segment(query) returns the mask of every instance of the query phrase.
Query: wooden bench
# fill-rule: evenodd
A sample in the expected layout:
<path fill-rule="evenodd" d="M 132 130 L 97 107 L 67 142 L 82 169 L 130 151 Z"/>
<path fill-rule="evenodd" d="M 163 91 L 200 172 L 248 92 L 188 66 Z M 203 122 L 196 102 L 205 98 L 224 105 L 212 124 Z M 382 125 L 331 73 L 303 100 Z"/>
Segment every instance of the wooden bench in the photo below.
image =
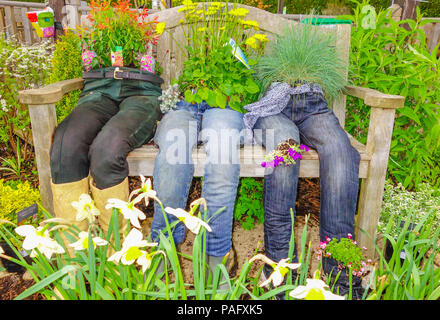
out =
<path fill-rule="evenodd" d="M 405 97 L 385 94 L 374 90 L 352 86 L 347 86 L 338 99 L 329 103 L 344 128 L 346 105 L 346 94 L 363 100 L 365 104 L 371 107 L 371 112 L 367 144 L 363 145 L 351 136 L 351 144 L 360 152 L 361 158 L 359 176 L 362 180 L 356 222 L 356 236 L 360 244 L 367 247 L 370 257 L 374 251 L 374 242 L 377 224 L 380 217 L 384 186 L 396 108 L 403 107 Z M 49 210 L 53 210 L 50 183 L 51 176 L 50 171 L 49 153 L 52 135 L 57 125 L 55 105 L 66 93 L 83 87 L 83 79 L 73 79 L 55 83 L 39 89 L 24 90 L 19 93 L 20 102 L 28 105 L 30 116 L 43 206 Z M 167 31 L 163 33 L 156 48 L 157 57 L 163 68 L 164 87 L 182 71 L 183 55 L 174 43 L 169 33 L 177 40 L 184 38 L 178 21 L 183 18 L 183 14 L 178 12 L 179 6 L 155 13 L 151 17 L 157 16 L 159 21 L 165 22 Z M 146 145 L 135 150 L 128 155 L 129 175 L 134 176 L 141 174 L 145 176 L 152 176 L 157 147 L 150 145 Z M 240 5 L 250 10 L 247 19 L 258 21 L 261 30 L 271 38 L 283 29 L 286 24 L 299 24 L 295 21 L 285 19 L 280 16 L 252 7 Z M 264 177 L 264 172 L 260 165 L 266 152 L 262 147 L 243 147 L 240 156 L 241 165 L 240 176 L 253 177 Z M 318 27 L 324 32 L 336 32 L 336 39 L 334 45 L 339 55 L 347 62 L 349 58 L 351 25 L 342 24 L 338 25 Z M 319 160 L 316 152 L 312 150 L 306 154 L 301 162 L 300 177 L 319 177 Z M 202 176 L 205 156 L 202 149 L 194 150 L 195 176 Z M 346 69 L 345 77 L 349 73 Z"/>

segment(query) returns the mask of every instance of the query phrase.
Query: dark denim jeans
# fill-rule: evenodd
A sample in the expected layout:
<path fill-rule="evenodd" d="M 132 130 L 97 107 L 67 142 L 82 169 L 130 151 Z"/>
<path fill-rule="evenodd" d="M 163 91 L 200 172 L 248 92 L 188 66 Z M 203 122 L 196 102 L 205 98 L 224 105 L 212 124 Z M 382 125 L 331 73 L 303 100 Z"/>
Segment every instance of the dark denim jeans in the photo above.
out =
<path fill-rule="evenodd" d="M 348 137 L 322 95 L 318 93 L 309 93 L 299 96 L 294 96 L 288 106 L 279 114 L 260 118 L 254 128 L 262 130 L 263 135 L 255 135 L 257 142 L 263 144 L 268 152 L 276 148 L 277 144 L 290 138 L 307 145 L 317 151 L 319 155 L 319 165 L 321 193 L 320 228 L 320 237 L 323 242 L 326 237 L 337 238 L 347 237 L 348 232 L 354 235 L 354 217 L 357 203 L 359 179 L 358 175 L 360 156 L 356 149 L 351 146 Z M 275 261 L 288 257 L 289 244 L 292 224 L 290 213 L 290 209 L 295 210 L 300 160 L 296 165 L 288 167 L 282 165 L 275 168 L 266 169 L 264 189 L 264 205 L 265 213 L 264 234 L 266 255 Z M 325 262 L 324 272 L 329 272 L 334 265 Z M 294 261 L 298 261 L 295 247 L 294 256 Z"/>

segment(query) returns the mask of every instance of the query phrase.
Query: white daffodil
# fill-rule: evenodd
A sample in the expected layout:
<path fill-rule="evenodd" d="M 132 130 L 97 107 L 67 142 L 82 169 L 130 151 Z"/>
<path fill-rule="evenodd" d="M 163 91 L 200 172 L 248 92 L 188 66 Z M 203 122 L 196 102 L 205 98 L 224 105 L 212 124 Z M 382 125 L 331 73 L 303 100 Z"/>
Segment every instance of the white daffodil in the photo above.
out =
<path fill-rule="evenodd" d="M 126 202 L 118 199 L 111 198 L 110 200 L 109 198 L 105 207 L 106 209 L 115 208 L 119 209 L 120 211 L 123 215 L 125 219 L 130 220 L 131 224 L 135 227 L 137 228 L 141 228 L 139 221 L 139 219 L 141 220 L 146 219 L 145 215 L 142 211 L 135 207 L 135 205 L 134 201 L 130 202 Z"/>
<path fill-rule="evenodd" d="M 30 257 L 34 257 L 37 255 L 37 251 L 34 249 L 38 249 L 42 253 L 49 259 L 50 259 L 53 253 L 61 254 L 65 252 L 62 246 L 57 242 L 49 236 L 49 231 L 47 230 L 47 226 L 35 228 L 34 226 L 28 225 L 23 225 L 15 228 L 15 232 L 20 235 L 25 237 L 23 244 L 23 249 L 27 250 L 31 250 Z"/>
<path fill-rule="evenodd" d="M 195 234 L 199 234 L 200 229 L 202 225 L 207 231 L 212 232 L 212 230 L 210 226 L 202 220 L 191 213 L 179 208 L 175 209 L 166 206 L 165 211 L 169 214 L 171 214 L 175 216 L 181 221 L 185 224 L 185 226 Z"/>
<path fill-rule="evenodd" d="M 70 204 L 77 210 L 76 221 L 81 221 L 87 218 L 90 224 L 94 221 L 94 216 L 96 216 L 100 214 L 100 212 L 96 207 L 93 200 L 92 199 L 89 194 L 81 194 L 79 200 L 80 201 L 74 201 Z"/>
<path fill-rule="evenodd" d="M 306 279 L 306 286 L 299 286 L 289 293 L 290 296 L 296 299 L 315 300 L 344 300 L 345 298 L 344 296 L 340 296 L 332 293 L 329 289 L 328 285 L 323 281 L 319 279 Z"/>
<path fill-rule="evenodd" d="M 156 251 L 151 253 L 149 253 L 143 250 L 141 250 L 141 256 L 137 259 L 136 263 L 142 266 L 142 272 L 145 273 L 145 271 L 149 268 L 150 268 L 153 258 L 156 254 L 163 254 L 165 257 L 165 252 L 161 250 Z"/>
<path fill-rule="evenodd" d="M 122 262 L 123 264 L 128 265 L 132 264 L 135 260 L 141 257 L 143 253 L 139 248 L 150 246 L 157 246 L 157 243 L 150 243 L 143 239 L 142 232 L 136 229 L 132 229 L 129 233 L 125 239 L 121 250 L 115 253 L 110 257 L 109 257 L 108 261 L 112 261 L 116 263 Z"/>
<path fill-rule="evenodd" d="M 258 254 L 251 259 L 250 258 L 250 263 L 258 259 L 262 260 L 271 266 L 274 270 L 270 276 L 265 281 L 260 284 L 260 287 L 264 287 L 268 285 L 271 281 L 274 287 L 279 286 L 283 281 L 286 274 L 288 273 L 289 269 L 294 270 L 300 267 L 302 265 L 299 263 L 286 263 L 290 258 L 282 259 L 277 263 L 262 254 Z"/>
<path fill-rule="evenodd" d="M 88 249 L 89 241 L 88 232 L 83 231 L 79 233 L 79 239 L 75 242 L 68 245 L 72 247 L 74 248 L 74 249 L 79 251 L 81 250 Z M 102 246 L 107 245 L 107 241 L 99 237 L 93 237 L 92 239 L 93 247 L 96 248 L 96 246 Z"/>
<path fill-rule="evenodd" d="M 150 197 L 152 199 L 157 199 L 156 195 L 157 193 L 152 188 L 152 184 L 150 179 L 146 179 L 143 175 L 140 175 L 141 181 L 141 188 L 132 191 L 129 197 L 129 201 L 132 201 L 132 197 L 137 194 L 139 194 L 133 201 L 134 205 L 135 204 L 144 199 L 145 205 L 148 206 Z"/>

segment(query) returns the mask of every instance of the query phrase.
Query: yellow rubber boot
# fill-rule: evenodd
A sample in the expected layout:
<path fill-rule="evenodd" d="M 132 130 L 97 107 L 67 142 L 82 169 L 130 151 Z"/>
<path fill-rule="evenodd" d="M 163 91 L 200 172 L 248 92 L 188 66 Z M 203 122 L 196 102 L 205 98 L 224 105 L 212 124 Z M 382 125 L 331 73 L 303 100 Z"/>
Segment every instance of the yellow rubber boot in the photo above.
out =
<path fill-rule="evenodd" d="M 112 208 L 106 209 L 105 207 L 107 203 L 108 199 L 113 198 L 119 199 L 123 201 L 128 201 L 129 193 L 128 176 L 124 181 L 117 185 L 109 188 L 103 189 L 99 189 L 96 187 L 92 178 L 90 178 L 90 188 L 92 192 L 92 196 L 94 200 L 96 206 L 100 212 L 98 219 L 99 224 L 105 235 L 107 235 L 112 215 Z M 119 227 L 120 235 L 127 229 L 127 220 L 123 219 L 123 215 L 119 213 L 118 218 Z"/>
<path fill-rule="evenodd" d="M 52 189 L 54 213 L 57 218 L 62 218 L 68 221 L 77 227 L 82 231 L 88 231 L 88 220 L 79 221 L 81 222 L 76 221 L 76 217 L 77 211 L 72 205 L 72 201 L 78 201 L 81 194 L 89 194 L 89 188 L 88 177 L 81 180 L 74 182 L 58 184 L 51 183 L 51 189 Z M 65 236 L 63 232 L 60 232 L 61 236 L 70 256 L 72 256 L 73 248 L 67 245 L 71 243 Z"/>

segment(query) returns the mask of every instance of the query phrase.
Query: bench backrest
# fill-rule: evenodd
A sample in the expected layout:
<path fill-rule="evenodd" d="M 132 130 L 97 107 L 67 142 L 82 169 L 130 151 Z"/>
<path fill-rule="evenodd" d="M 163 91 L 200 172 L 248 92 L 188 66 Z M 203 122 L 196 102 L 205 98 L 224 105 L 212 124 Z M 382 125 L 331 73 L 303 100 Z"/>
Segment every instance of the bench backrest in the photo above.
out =
<path fill-rule="evenodd" d="M 184 13 L 177 11 L 184 6 L 180 6 L 153 13 L 152 18 L 157 17 L 158 21 L 165 22 L 166 25 L 165 30 L 158 42 L 156 50 L 157 55 L 157 59 L 163 68 L 162 78 L 164 79 L 163 89 L 165 89 L 173 79 L 178 77 L 182 70 L 185 57 L 183 53 L 175 43 L 174 39 L 180 43 L 184 43 L 184 36 L 181 21 L 184 17 Z M 274 35 L 282 32 L 287 24 L 295 26 L 299 24 L 299 22 L 283 18 L 281 15 L 274 14 L 258 8 L 244 5 L 237 5 L 250 10 L 245 20 L 253 20 L 258 22 L 260 31 L 266 33 L 269 39 L 273 39 Z M 335 41 L 334 45 L 338 54 L 346 63 L 345 77 L 347 77 L 350 45 L 350 37 L 351 25 L 347 24 L 340 24 L 338 25 L 330 25 L 316 26 L 318 30 L 326 33 L 330 32 L 335 33 Z M 341 94 L 339 98 L 330 103 L 333 110 L 343 127 L 345 123 L 346 102 L 345 95 Z M 199 3 L 199 6 L 205 5 L 209 3 Z"/>

